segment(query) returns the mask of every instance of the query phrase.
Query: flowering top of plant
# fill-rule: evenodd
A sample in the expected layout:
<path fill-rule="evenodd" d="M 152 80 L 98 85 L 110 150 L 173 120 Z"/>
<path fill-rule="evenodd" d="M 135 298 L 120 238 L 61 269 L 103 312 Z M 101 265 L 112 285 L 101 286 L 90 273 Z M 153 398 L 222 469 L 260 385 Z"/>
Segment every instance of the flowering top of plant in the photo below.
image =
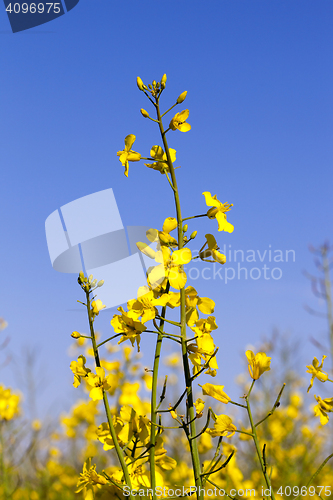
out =
<path fill-rule="evenodd" d="M 281 388 L 273 407 L 259 422 L 255 422 L 251 408 L 251 396 L 256 382 L 270 367 L 271 358 L 263 352 L 246 351 L 249 371 L 252 381 L 239 402 L 232 401 L 222 385 L 209 383 L 197 384 L 196 379 L 203 374 L 216 378 L 219 368 L 217 360 L 215 304 L 214 300 L 201 294 L 189 281 L 188 270 L 194 261 L 222 265 L 228 260 L 219 250 L 218 242 L 213 234 L 199 234 L 195 227 L 190 232 L 188 228 L 200 217 L 217 220 L 219 232 L 233 233 L 234 227 L 226 218 L 233 205 L 221 202 L 207 190 L 203 192 L 208 211 L 186 217 L 182 215 L 181 198 L 177 183 L 176 168 L 176 151 L 168 145 L 169 131 L 189 132 L 192 126 L 187 123 L 189 109 L 175 113 L 165 128 L 163 117 L 185 100 L 188 92 L 182 92 L 171 107 L 162 113 L 159 101 L 166 87 L 167 77 L 163 75 L 160 82 L 154 81 L 146 86 L 139 76 L 136 85 L 153 106 L 154 116 L 140 107 L 141 116 L 158 127 L 161 142 L 150 147 L 148 156 L 132 150 L 136 135 L 130 134 L 125 137 L 125 149 L 116 152 L 128 178 L 128 163 L 144 160 L 147 167 L 163 174 L 154 182 L 166 182 L 174 202 L 174 212 L 164 219 L 159 229 L 151 228 L 146 233 L 146 241 L 137 242 L 137 249 L 152 262 L 146 273 L 146 281 L 126 305 L 118 308 L 111 321 L 112 335 L 101 342 L 95 332 L 94 323 L 104 305 L 93 293 L 103 283 L 81 272 L 78 281 L 85 295 L 83 305 L 87 308 L 90 335 L 83 335 L 75 331 L 72 335 L 79 343 L 90 339 L 93 346 L 84 353 L 96 361 L 93 369 L 86 367 L 86 357 L 81 355 L 69 365 L 74 375 L 74 387 L 81 385 L 89 394 L 91 405 L 103 401 L 107 421 L 94 426 L 95 413 L 90 422 L 90 434 L 102 444 L 105 451 L 112 451 L 117 457 L 117 464 L 98 474 L 89 460 L 85 464 L 77 486 L 90 500 L 100 488 L 110 498 L 121 498 L 126 495 L 132 500 L 137 496 L 132 490 L 143 490 L 139 495 L 155 500 L 162 496 L 169 498 L 167 491 L 159 494 L 155 488 L 167 485 L 171 477 L 175 484 L 195 484 L 197 500 L 204 500 L 204 488 L 206 484 L 218 485 L 245 484 L 234 457 L 235 447 L 224 442 L 224 438 L 233 438 L 236 432 L 245 439 L 252 439 L 258 462 L 267 490 L 271 490 L 272 470 L 265 447 L 260 444 L 261 437 L 257 430 L 258 426 L 272 415 L 278 407 L 285 383 Z M 170 341 L 177 347 L 177 356 L 173 356 L 172 367 L 181 359 L 184 380 L 177 382 L 175 401 L 170 405 L 170 379 L 168 375 L 160 382 L 160 361 L 164 356 L 164 345 Z M 151 362 L 140 376 L 137 366 L 130 365 L 130 352 L 135 345 L 139 351 L 143 337 L 155 343 L 155 353 Z M 248 424 L 237 429 L 229 415 L 217 415 L 207 403 L 217 404 L 234 405 L 247 412 Z M 324 424 L 328 422 L 328 413 L 333 410 L 333 398 L 316 398 L 315 412 Z M 100 348 L 105 345 L 110 353 L 127 341 L 130 345 L 123 348 L 123 363 L 113 363 L 100 358 Z M 310 387 L 315 377 L 324 382 L 328 379 L 315 358 L 313 366 L 308 367 L 312 376 Z M 143 401 L 140 389 L 140 379 L 150 393 L 150 403 Z M 177 461 L 169 455 L 166 446 L 177 442 Z M 192 241 L 197 238 L 201 239 L 200 250 L 191 250 Z M 194 396 L 194 389 L 200 385 L 205 401 Z M 276 437 L 283 426 L 278 423 L 271 425 Z M 66 421 L 69 433 L 73 432 L 72 417 Z M 296 403 L 287 410 L 294 415 L 299 410 Z M 207 460 L 201 456 L 213 449 L 212 459 Z M 110 397 L 117 398 L 112 408 L 108 405 Z M 166 430 L 171 430 L 174 438 L 165 437 Z M 184 461 L 182 455 L 189 452 L 189 462 Z M 225 468 L 219 479 L 217 473 Z M 271 500 L 276 500 L 272 489 Z"/>

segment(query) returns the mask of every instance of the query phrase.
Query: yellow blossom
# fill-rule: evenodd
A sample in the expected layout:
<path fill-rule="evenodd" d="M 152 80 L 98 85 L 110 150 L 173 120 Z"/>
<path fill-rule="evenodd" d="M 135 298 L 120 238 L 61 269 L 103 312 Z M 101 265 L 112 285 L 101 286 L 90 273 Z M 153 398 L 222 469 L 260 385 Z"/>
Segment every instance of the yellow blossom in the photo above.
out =
<path fill-rule="evenodd" d="M 6 388 L 0 384 L 0 419 L 7 420 L 7 421 L 13 419 L 19 412 L 19 406 L 18 408 L 20 398 L 19 395 L 12 393 L 10 388 Z"/>
<path fill-rule="evenodd" d="M 105 306 L 100 299 L 98 299 L 91 302 L 91 309 L 93 316 L 97 316 L 102 309 L 106 308 L 106 304 Z"/>
<path fill-rule="evenodd" d="M 331 398 L 327 398 L 323 399 L 319 396 L 314 395 L 314 396 L 318 403 L 319 404 L 314 407 L 314 412 L 315 416 L 319 416 L 320 417 L 320 421 L 322 425 L 326 425 L 328 423 L 329 419 L 327 413 L 332 412 L 333 412 L 333 397 Z"/>
<path fill-rule="evenodd" d="M 210 192 L 203 192 L 207 206 L 214 207 L 208 210 L 207 215 L 210 219 L 216 218 L 218 222 L 218 231 L 226 231 L 230 233 L 234 231 L 234 226 L 228 222 L 227 223 L 226 212 L 230 211 L 230 210 L 233 205 L 234 204 L 222 203 L 216 198 L 216 195 L 212 196 Z"/>
<path fill-rule="evenodd" d="M 223 391 L 224 386 L 219 385 L 215 385 L 208 383 L 207 383 L 202 386 L 201 385 L 202 389 L 203 395 L 208 395 L 221 402 L 226 404 L 231 400 L 229 396 Z"/>
<path fill-rule="evenodd" d="M 190 326 L 191 330 L 199 337 L 205 334 L 205 333 L 209 333 L 209 335 L 212 331 L 217 329 L 218 327 L 216 323 L 216 319 L 214 316 L 210 316 L 206 318 L 203 318 L 197 321 L 194 326 Z"/>
<path fill-rule="evenodd" d="M 217 262 L 223 265 L 226 261 L 226 256 L 218 251 L 219 249 L 214 236 L 210 234 L 206 234 L 206 242 L 200 250 L 199 252 L 199 256 L 201 260 L 208 262 Z M 208 256 L 213 258 L 213 260 L 207 260 Z M 208 245 L 208 249 L 204 250 L 205 246 Z"/>
<path fill-rule="evenodd" d="M 70 364 L 70 368 L 74 375 L 74 380 L 73 384 L 75 388 L 79 386 L 81 382 L 81 377 L 86 377 L 91 370 L 90 369 L 85 367 L 86 359 L 83 355 L 78 356 L 78 361 L 72 361 Z"/>
<path fill-rule="evenodd" d="M 196 409 L 196 412 L 197 416 L 201 416 L 204 409 L 205 403 L 202 399 L 199 398 L 195 401 L 194 405 Z"/>
<path fill-rule="evenodd" d="M 169 127 L 172 130 L 179 130 L 183 132 L 187 132 L 187 131 L 191 130 L 191 125 L 186 122 L 187 119 L 189 115 L 189 110 L 187 109 L 178 113 L 174 116 L 170 122 Z"/>
<path fill-rule="evenodd" d="M 320 365 L 318 359 L 314 357 L 312 365 L 308 365 L 307 368 L 308 368 L 307 373 L 313 374 L 312 375 L 312 376 L 309 387 L 308 386 L 307 393 L 312 388 L 315 377 L 316 378 L 322 382 L 323 382 L 327 381 L 328 377 L 327 373 L 322 371 L 323 364 L 324 360 L 327 356 L 324 355 L 322 358 L 322 361 Z"/>
<path fill-rule="evenodd" d="M 93 485 L 106 485 L 108 482 L 105 477 L 101 475 L 96 472 L 96 465 L 91 466 L 91 458 L 88 458 L 84 464 L 82 473 L 80 473 L 80 477 L 77 484 L 77 488 L 76 493 L 80 492 L 80 491 L 84 490 L 84 497 L 85 499 L 89 498 L 93 499 L 94 497 L 93 492 L 90 496 L 88 493 L 93 491 Z"/>
<path fill-rule="evenodd" d="M 220 436 L 231 437 L 234 435 L 236 430 L 237 430 L 236 425 L 232 424 L 232 420 L 229 416 L 225 415 L 221 415 L 217 416 L 213 415 L 213 419 L 215 420 L 214 427 L 213 429 L 208 429 L 209 432 L 212 437 Z"/>
<path fill-rule="evenodd" d="M 183 265 L 189 263 L 192 258 L 191 250 L 188 248 L 184 248 L 179 250 L 175 250 L 172 254 L 169 248 L 162 248 L 163 256 L 163 263 L 150 269 L 148 275 L 148 279 L 152 286 L 159 283 L 161 284 L 165 279 L 169 280 L 170 284 L 173 288 L 180 289 L 186 284 L 187 278 L 186 274 L 182 268 Z"/>
<path fill-rule="evenodd" d="M 191 285 L 185 289 L 185 297 L 186 317 L 186 321 L 189 327 L 193 325 L 199 320 L 198 310 L 204 314 L 210 314 L 214 312 L 215 302 L 211 299 L 207 297 L 199 297 L 197 291 Z"/>
<path fill-rule="evenodd" d="M 151 148 L 150 155 L 156 161 L 152 163 L 144 163 L 147 167 L 158 171 L 162 174 L 171 171 L 167 162 L 167 156 L 162 147 L 156 145 Z M 176 160 L 176 149 L 169 148 L 170 158 L 173 164 Z"/>
<path fill-rule="evenodd" d="M 121 340 L 117 343 L 119 344 L 129 339 L 133 347 L 136 340 L 138 351 L 140 350 L 140 336 L 142 332 L 146 330 L 145 324 L 144 326 L 141 321 L 138 321 L 138 314 L 134 311 L 131 310 L 126 313 L 121 306 L 117 309 L 123 314 L 121 315 L 114 315 L 111 321 L 111 325 L 113 326 L 115 333 L 123 333 Z"/>
<path fill-rule="evenodd" d="M 255 355 L 252 351 L 249 350 L 245 353 L 248 360 L 248 367 L 250 375 L 252 379 L 257 380 L 265 371 L 269 371 L 270 367 L 271 357 L 267 357 L 266 353 L 260 352 Z"/>
<path fill-rule="evenodd" d="M 110 389 L 111 385 L 112 377 L 110 374 L 106 378 L 104 369 L 100 367 L 96 367 L 96 374 L 92 373 L 93 372 L 88 373 L 86 380 L 87 384 L 92 388 L 90 391 L 89 396 L 93 401 L 102 400 L 103 398 L 103 391 Z"/>
<path fill-rule="evenodd" d="M 135 161 L 139 161 L 141 158 L 141 154 L 131 150 L 131 148 L 134 143 L 136 139 L 136 135 L 130 134 L 125 137 L 125 149 L 117 152 L 117 156 L 119 156 L 119 160 L 125 168 L 125 172 L 124 173 L 126 177 L 128 177 L 129 163 L 129 161 L 133 162 Z"/>

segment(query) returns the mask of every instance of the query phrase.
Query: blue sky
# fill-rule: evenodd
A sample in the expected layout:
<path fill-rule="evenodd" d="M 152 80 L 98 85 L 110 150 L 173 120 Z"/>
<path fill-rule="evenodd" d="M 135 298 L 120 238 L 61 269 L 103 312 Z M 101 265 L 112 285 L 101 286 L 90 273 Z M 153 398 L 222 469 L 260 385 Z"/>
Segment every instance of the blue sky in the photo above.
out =
<path fill-rule="evenodd" d="M 70 332 L 87 329 L 84 314 L 73 312 L 80 295 L 75 276 L 55 272 L 50 264 L 45 237 L 44 221 L 55 209 L 80 197 L 113 187 L 124 225 L 145 225 L 160 227 L 165 217 L 174 215 L 172 193 L 164 177 L 138 163 L 130 165 L 129 179 L 125 178 L 116 154 L 128 133 L 137 134 L 135 149 L 145 155 L 159 140 L 156 125 L 143 118 L 139 111 L 141 107 L 151 111 L 144 95 L 138 91 L 135 81 L 139 74 L 146 84 L 166 73 L 169 78 L 161 106 L 166 110 L 185 89 L 189 92 L 185 103 L 192 129 L 189 133 L 168 132 L 169 145 L 177 150 L 177 172 L 184 216 L 203 213 L 206 207 L 201 192 L 210 191 L 220 199 L 234 204 L 228 219 L 236 228 L 232 234 L 218 233 L 216 221 L 201 219 L 190 225 L 190 231 L 197 229 L 202 238 L 206 231 L 215 234 L 221 247 L 245 250 L 295 250 L 295 262 L 281 263 L 282 276 L 280 280 L 198 280 L 192 283 L 201 295 L 213 298 L 216 303 L 218 330 L 215 342 L 221 346 L 219 383 L 232 385 L 233 378 L 243 367 L 241 355 L 249 344 L 255 345 L 263 335 L 270 335 L 273 328 L 288 332 L 293 339 L 299 339 L 300 363 L 309 362 L 314 355 L 322 355 L 309 342 L 310 335 L 326 339 L 326 321 L 309 316 L 303 305 L 318 306 L 302 273 L 304 269 L 315 271 L 307 244 L 318 245 L 331 238 L 332 224 L 332 3 L 328 1 L 213 0 L 209 2 L 169 0 L 165 2 L 123 2 L 82 0 L 71 12 L 45 25 L 12 35 L 4 8 L 0 10 L 1 117 L 1 240 L 0 255 L 2 283 L 0 315 L 8 320 L 9 350 L 19 365 L 27 349 L 36 349 L 45 382 L 44 398 L 67 407 L 77 395 L 72 389 L 67 351 L 71 341 Z M 100 329 L 105 336 L 111 333 L 110 320 L 114 311 L 106 311 L 100 318 Z M 5 383 L 16 385 L 13 362 L 0 372 Z M 142 345 L 150 350 L 151 339 Z M 263 267 L 261 262 L 247 266 Z"/>

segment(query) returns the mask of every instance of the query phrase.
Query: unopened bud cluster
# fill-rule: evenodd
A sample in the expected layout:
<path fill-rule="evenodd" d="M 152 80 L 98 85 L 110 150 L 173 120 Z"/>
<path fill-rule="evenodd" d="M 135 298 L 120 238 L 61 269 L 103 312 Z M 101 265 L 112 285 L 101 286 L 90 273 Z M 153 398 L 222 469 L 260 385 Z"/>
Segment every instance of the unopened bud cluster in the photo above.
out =
<path fill-rule="evenodd" d="M 161 82 L 156 82 L 156 80 L 153 80 L 153 82 L 147 86 L 148 85 L 145 85 L 140 77 L 137 77 L 137 85 L 140 91 L 149 92 L 153 97 L 157 98 L 165 88 L 166 84 L 167 77 L 165 73 L 161 78 Z M 144 110 L 141 110 L 141 114 L 142 113 L 144 117 L 149 117 L 148 113 Z M 147 113 L 148 114 L 144 114 L 143 112 Z"/>
<path fill-rule="evenodd" d="M 83 271 L 80 271 L 78 279 L 78 282 L 82 289 L 86 291 L 86 292 L 90 292 L 93 289 L 103 286 L 104 282 L 104 280 L 97 281 L 97 279 L 93 279 L 93 275 L 91 275 L 87 278 L 84 274 Z"/>

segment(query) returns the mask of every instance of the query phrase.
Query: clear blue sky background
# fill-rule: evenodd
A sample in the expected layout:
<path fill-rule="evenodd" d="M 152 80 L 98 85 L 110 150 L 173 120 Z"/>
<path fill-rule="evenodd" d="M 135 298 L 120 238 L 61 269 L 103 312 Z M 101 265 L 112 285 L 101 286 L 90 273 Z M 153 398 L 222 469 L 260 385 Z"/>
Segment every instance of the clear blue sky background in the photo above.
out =
<path fill-rule="evenodd" d="M 81 0 L 76 8 L 59 19 L 25 32 L 12 34 L 4 8 L 0 8 L 1 119 L 0 124 L 1 156 L 1 238 L 0 255 L 2 286 L 0 315 L 8 321 L 9 348 L 16 359 L 0 372 L 3 382 L 17 386 L 15 375 L 28 349 L 36 350 L 44 390 L 40 397 L 45 409 L 67 408 L 77 395 L 71 385 L 68 350 L 72 330 L 86 331 L 86 319 L 83 313 L 69 311 L 77 307 L 76 300 L 81 298 L 76 276 L 57 273 L 51 267 L 46 244 L 44 224 L 48 215 L 63 204 L 112 186 L 125 225 L 160 226 L 166 216 L 174 216 L 172 193 L 164 177 L 139 163 L 131 164 L 128 180 L 116 155 L 128 133 L 137 134 L 136 150 L 144 154 L 159 140 L 155 125 L 141 117 L 139 109 L 150 105 L 135 84 L 138 74 L 147 83 L 167 72 L 168 80 L 162 106 L 169 107 L 181 92 L 186 91 L 192 129 L 189 133 L 169 132 L 169 145 L 177 150 L 178 179 L 185 217 L 205 212 L 203 190 L 235 205 L 227 218 L 235 227 L 234 234 L 218 233 L 216 221 L 200 219 L 189 228 L 216 234 L 220 245 L 245 250 L 294 249 L 297 261 L 280 264 L 283 274 L 281 280 L 234 280 L 226 285 L 222 280 L 192 282 L 201 295 L 213 298 L 217 305 L 219 360 L 221 368 L 217 382 L 225 384 L 232 396 L 233 377 L 243 368 L 242 354 L 249 344 L 254 345 L 275 327 L 299 341 L 300 364 L 322 354 L 309 344 L 310 336 L 326 339 L 326 322 L 304 312 L 303 304 L 318 306 L 301 271 L 314 269 L 308 243 L 319 244 L 332 236 L 332 38 L 333 4 L 328 0 L 278 0 L 143 1 Z M 100 328 L 104 336 L 111 333 L 112 310 L 100 315 Z M 151 337 L 142 346 L 150 352 Z"/>

